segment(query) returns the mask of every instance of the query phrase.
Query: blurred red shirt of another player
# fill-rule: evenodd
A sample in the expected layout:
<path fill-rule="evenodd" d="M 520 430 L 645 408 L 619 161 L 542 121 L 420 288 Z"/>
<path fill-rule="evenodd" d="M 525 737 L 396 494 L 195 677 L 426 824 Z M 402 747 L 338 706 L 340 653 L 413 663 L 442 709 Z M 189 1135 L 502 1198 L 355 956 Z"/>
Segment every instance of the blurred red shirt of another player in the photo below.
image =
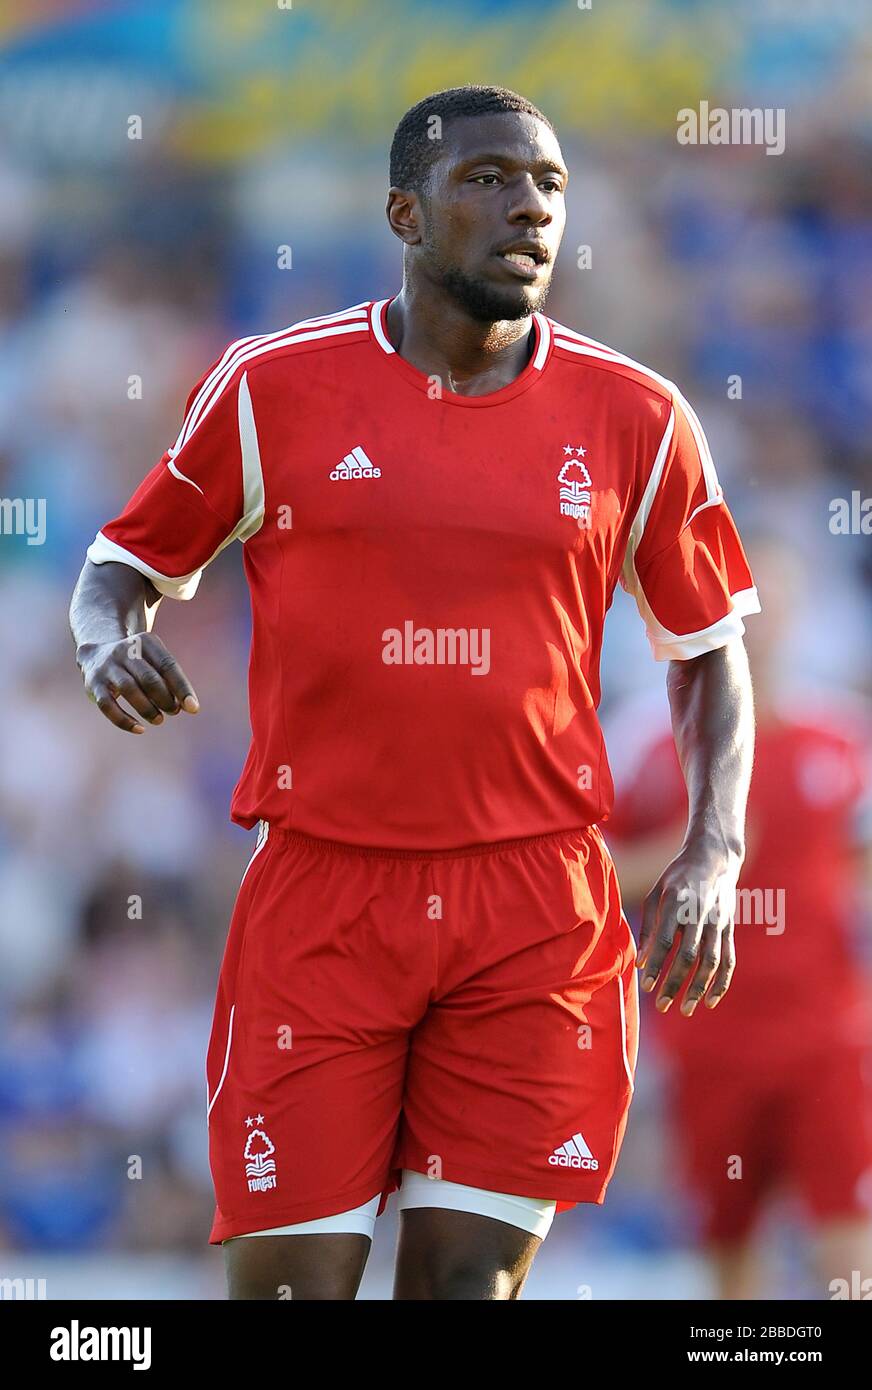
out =
<path fill-rule="evenodd" d="M 866 1046 L 872 1038 L 872 991 L 862 960 L 862 918 L 859 819 L 868 788 L 869 731 L 860 712 L 832 696 L 801 709 L 773 706 L 758 726 L 755 766 L 749 799 L 747 855 L 740 878 L 736 933 L 737 966 L 730 989 L 716 1009 L 698 1008 L 690 1021 L 679 1014 L 680 997 L 665 1016 L 651 1009 L 657 1039 L 675 1057 L 733 1059 L 751 1063 L 773 1056 L 780 1060 L 828 1045 Z M 677 850 L 687 815 L 686 793 L 669 725 L 658 714 L 653 735 L 644 749 L 637 746 L 620 776 L 615 811 L 606 829 L 620 870 L 622 846 L 630 850 L 644 838 L 675 827 Z"/>

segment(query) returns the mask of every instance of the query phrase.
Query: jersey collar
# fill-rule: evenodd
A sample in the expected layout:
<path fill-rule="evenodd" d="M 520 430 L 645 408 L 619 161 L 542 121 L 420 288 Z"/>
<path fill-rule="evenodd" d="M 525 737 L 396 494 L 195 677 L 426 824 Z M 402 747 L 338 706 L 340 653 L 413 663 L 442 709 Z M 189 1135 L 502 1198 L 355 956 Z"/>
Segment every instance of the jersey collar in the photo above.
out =
<path fill-rule="evenodd" d="M 532 331 L 536 336 L 533 352 L 527 364 L 515 380 L 499 390 L 476 396 L 468 396 L 445 390 L 438 397 L 443 403 L 465 407 L 480 408 L 501 404 L 520 394 L 538 382 L 551 355 L 552 335 L 550 321 L 543 315 L 537 312 L 532 315 Z M 432 395 L 433 381 L 399 355 L 387 336 L 386 317 L 388 308 L 395 296 L 370 303 L 369 316 L 371 339 L 410 384 Z"/>

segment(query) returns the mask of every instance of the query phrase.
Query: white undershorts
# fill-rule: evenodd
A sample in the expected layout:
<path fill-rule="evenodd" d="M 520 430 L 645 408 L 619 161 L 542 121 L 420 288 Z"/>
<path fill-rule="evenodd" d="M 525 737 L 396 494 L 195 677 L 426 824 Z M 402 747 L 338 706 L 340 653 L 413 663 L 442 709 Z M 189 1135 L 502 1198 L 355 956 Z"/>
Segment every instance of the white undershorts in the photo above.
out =
<path fill-rule="evenodd" d="M 504 1222 L 544 1239 L 550 1229 L 556 1209 L 555 1200 L 536 1199 L 486 1190 L 438 1179 L 432 1179 L 420 1173 L 404 1169 L 398 1200 L 399 1209 L 432 1208 L 464 1211 Z M 359 1233 L 372 1239 L 380 1197 L 378 1192 L 372 1199 L 348 1211 L 309 1221 L 245 1233 L 229 1239 L 248 1238 L 252 1236 Z"/>

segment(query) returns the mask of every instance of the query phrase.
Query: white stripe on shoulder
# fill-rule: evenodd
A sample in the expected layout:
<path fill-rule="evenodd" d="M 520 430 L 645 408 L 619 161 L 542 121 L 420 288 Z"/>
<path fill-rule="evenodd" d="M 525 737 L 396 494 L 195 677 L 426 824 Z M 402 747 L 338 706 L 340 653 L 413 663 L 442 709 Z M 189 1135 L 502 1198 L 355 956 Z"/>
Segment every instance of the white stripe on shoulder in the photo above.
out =
<path fill-rule="evenodd" d="M 244 347 L 263 340 L 271 335 L 254 335 L 233 341 L 226 349 L 219 361 L 205 379 L 186 414 L 178 437 L 173 447 L 169 452 L 172 456 L 180 449 L 188 424 L 194 412 L 207 397 L 214 383 L 235 353 Z"/>
<path fill-rule="evenodd" d="M 99 532 L 86 554 L 95 565 L 113 561 L 127 564 L 145 574 L 163 595 L 189 601 L 196 592 L 204 569 L 234 540 L 247 541 L 262 527 L 265 513 L 265 490 L 256 427 L 247 376 L 245 372 L 239 382 L 237 412 L 242 472 L 243 512 L 236 525 L 197 570 L 181 576 L 170 576 L 156 570 L 138 557 Z M 181 474 L 170 459 L 167 466 L 172 475 L 191 485 L 204 495 L 198 484 Z"/>
<path fill-rule="evenodd" d="M 596 341 L 552 319 L 551 325 L 556 339 L 565 339 L 597 349 L 612 356 L 619 356 L 618 351 Z"/>
<path fill-rule="evenodd" d="M 215 382 L 236 354 L 255 344 L 280 338 L 299 329 L 321 323 L 329 323 L 366 317 L 368 300 L 347 309 L 326 315 L 311 317 L 268 334 L 252 335 L 232 342 L 227 348 L 200 388 L 188 414 L 189 417 L 201 401 L 205 400 Z"/>
<path fill-rule="evenodd" d="M 238 369 L 265 354 L 286 346 L 351 333 L 365 334 L 367 330 L 366 310 L 361 313 L 337 316 L 343 321 L 335 323 L 328 321 L 307 331 L 305 321 L 279 333 L 258 338 L 241 340 L 233 345 L 234 353 L 214 370 L 193 404 L 184 422 L 178 438 L 169 453 L 172 458 L 179 453 L 228 386 Z"/>
<path fill-rule="evenodd" d="M 242 352 L 228 363 L 222 376 L 215 384 L 211 398 L 192 417 L 183 444 L 187 441 L 220 397 L 238 370 L 243 366 L 247 367 L 257 358 L 280 348 L 351 333 L 367 333 L 366 322 L 349 322 L 330 326 L 307 332 L 293 332 L 267 343 L 256 344 Z"/>
<path fill-rule="evenodd" d="M 706 487 L 707 499 L 712 502 L 720 499 L 721 491 L 709 446 L 700 422 L 695 412 L 676 384 L 645 365 L 630 357 L 592 339 L 582 339 L 579 334 L 571 338 L 563 336 L 563 330 L 558 330 L 555 324 L 555 346 L 583 355 L 629 367 L 650 379 L 668 392 L 674 407 L 678 407 L 686 417 L 695 442 Z"/>
<path fill-rule="evenodd" d="M 366 319 L 370 301 L 365 301 L 340 311 L 336 311 L 329 314 L 312 316 L 290 325 L 286 331 L 290 331 L 307 326 L 340 321 L 347 319 Z"/>

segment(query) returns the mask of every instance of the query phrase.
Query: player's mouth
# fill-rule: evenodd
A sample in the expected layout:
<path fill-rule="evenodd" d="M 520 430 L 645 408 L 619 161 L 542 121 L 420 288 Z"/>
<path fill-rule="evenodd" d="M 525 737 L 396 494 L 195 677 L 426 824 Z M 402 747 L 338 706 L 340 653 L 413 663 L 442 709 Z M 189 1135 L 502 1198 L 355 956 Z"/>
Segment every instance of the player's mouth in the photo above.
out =
<path fill-rule="evenodd" d="M 544 246 L 535 242 L 522 242 L 505 249 L 497 254 L 499 259 L 510 268 L 513 273 L 526 280 L 534 280 L 538 275 L 540 268 L 548 261 L 548 255 Z"/>

